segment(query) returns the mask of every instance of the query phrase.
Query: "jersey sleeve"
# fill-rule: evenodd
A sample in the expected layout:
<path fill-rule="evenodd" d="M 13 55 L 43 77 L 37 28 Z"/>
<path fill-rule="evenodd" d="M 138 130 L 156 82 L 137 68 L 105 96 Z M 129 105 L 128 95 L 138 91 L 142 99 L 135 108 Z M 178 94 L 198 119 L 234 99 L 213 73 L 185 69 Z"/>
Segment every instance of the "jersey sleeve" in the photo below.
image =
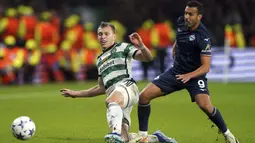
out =
<path fill-rule="evenodd" d="M 201 37 L 198 44 L 200 49 L 201 49 L 201 53 L 200 54 L 204 55 L 211 56 L 211 41 L 210 37 Z"/>
<path fill-rule="evenodd" d="M 132 57 L 133 58 L 138 50 L 138 49 L 133 46 L 132 44 L 128 44 L 125 49 L 125 53 L 128 57 Z"/>

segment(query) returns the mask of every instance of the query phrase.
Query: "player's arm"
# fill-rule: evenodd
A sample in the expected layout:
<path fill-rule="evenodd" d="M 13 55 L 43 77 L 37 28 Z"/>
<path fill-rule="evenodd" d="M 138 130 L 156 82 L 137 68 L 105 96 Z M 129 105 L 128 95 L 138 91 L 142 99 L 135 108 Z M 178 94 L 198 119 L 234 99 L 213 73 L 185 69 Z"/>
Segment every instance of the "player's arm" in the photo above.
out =
<path fill-rule="evenodd" d="M 146 62 L 152 61 L 153 59 L 152 55 L 149 49 L 145 46 L 140 49 L 138 49 L 138 50 L 134 56 L 134 59 L 137 60 L 141 61 Z"/>
<path fill-rule="evenodd" d="M 95 86 L 86 90 L 75 91 L 73 90 L 67 89 L 63 89 L 59 91 L 63 93 L 61 94 L 66 97 L 70 97 L 74 98 L 79 97 L 93 97 L 104 94 L 105 92 L 105 90 L 102 78 L 100 77 L 98 77 L 98 85 Z"/>
<path fill-rule="evenodd" d="M 147 62 L 152 61 L 153 59 L 153 57 L 150 51 L 144 44 L 142 41 L 142 40 L 139 34 L 137 33 L 133 33 L 129 36 L 130 38 L 131 43 L 138 49 L 138 50 L 133 57 L 136 60 Z"/>
<path fill-rule="evenodd" d="M 195 78 L 200 76 L 203 75 L 204 75 L 210 71 L 211 60 L 211 56 L 201 54 L 201 64 L 202 64 L 199 68 L 194 71 L 189 73 L 191 78 Z"/>

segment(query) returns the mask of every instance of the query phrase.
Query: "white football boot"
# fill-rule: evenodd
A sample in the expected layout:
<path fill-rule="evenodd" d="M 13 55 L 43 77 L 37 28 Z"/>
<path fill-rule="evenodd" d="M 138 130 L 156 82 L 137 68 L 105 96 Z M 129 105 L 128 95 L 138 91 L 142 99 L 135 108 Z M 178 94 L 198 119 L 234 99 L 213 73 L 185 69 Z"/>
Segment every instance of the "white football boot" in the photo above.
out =
<path fill-rule="evenodd" d="M 239 142 L 232 133 L 228 130 L 224 133 L 223 134 L 223 135 L 226 141 L 226 143 L 239 143 Z"/>

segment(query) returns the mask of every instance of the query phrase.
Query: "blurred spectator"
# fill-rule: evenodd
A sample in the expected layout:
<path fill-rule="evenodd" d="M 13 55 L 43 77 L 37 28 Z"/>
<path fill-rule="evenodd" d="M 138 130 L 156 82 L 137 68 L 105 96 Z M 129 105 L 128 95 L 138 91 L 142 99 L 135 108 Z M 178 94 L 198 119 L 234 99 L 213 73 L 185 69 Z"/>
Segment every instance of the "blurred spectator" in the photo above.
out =
<path fill-rule="evenodd" d="M 155 49 L 152 48 L 152 40 L 151 38 L 152 34 L 151 36 L 152 29 L 154 25 L 154 22 L 150 19 L 145 21 L 144 22 L 141 27 L 137 30 L 138 33 L 141 37 L 143 41 L 143 42 L 148 49 L 152 52 L 153 57 L 155 57 Z M 153 67 L 153 61 L 149 62 L 141 62 L 141 64 L 143 68 L 143 79 L 146 80 L 148 79 L 148 70 L 152 65 Z"/>
<path fill-rule="evenodd" d="M 227 12 L 225 16 L 225 46 L 237 48 L 245 48 L 246 44 L 245 43 L 245 39 L 243 34 L 242 25 L 242 19 L 237 8 L 236 3 L 232 3 L 232 1 L 229 6 L 231 6 L 230 7 Z"/>
<path fill-rule="evenodd" d="M 43 83 L 51 81 L 55 81 L 60 82 L 64 81 L 64 77 L 63 72 L 62 72 L 58 61 L 59 58 L 57 54 L 56 55 L 57 50 L 57 46 L 54 44 L 49 44 L 46 51 L 45 52 L 42 56 L 42 66 L 43 66 L 42 70 L 44 71 L 42 79 Z"/>
<path fill-rule="evenodd" d="M 58 34 L 59 33 L 60 33 L 61 26 L 61 22 L 60 18 L 56 12 L 55 11 L 51 11 L 52 16 L 50 21 L 51 23 L 55 28 Z"/>
<path fill-rule="evenodd" d="M 3 41 L 6 37 L 10 35 L 15 37 L 15 39 L 17 38 L 17 34 L 18 30 L 19 20 L 17 16 L 17 12 L 15 8 L 7 8 L 5 11 L 4 17 L 0 20 L 0 29 L 1 41 Z"/>
<path fill-rule="evenodd" d="M 168 48 L 174 44 L 175 36 L 175 32 L 171 26 L 170 21 L 168 21 L 168 22 L 161 18 L 159 18 L 159 19 L 155 24 L 153 27 L 151 37 L 153 49 L 154 47 L 156 50 L 156 60 L 159 64 L 160 68 L 159 66 L 160 71 L 157 74 L 163 73 L 165 70 L 165 58 L 167 58 L 168 57 L 167 52 L 167 48 Z"/>
<path fill-rule="evenodd" d="M 20 84 L 22 83 L 22 75 L 21 77 L 22 72 L 21 67 L 23 66 L 24 62 L 24 49 L 22 47 L 18 47 L 16 44 L 16 40 L 14 36 L 6 36 L 6 39 L 5 37 L 4 42 L 9 51 L 9 55 L 8 53 L 7 57 L 8 55 L 11 61 L 11 64 L 16 78 L 15 83 Z"/>
<path fill-rule="evenodd" d="M 18 36 L 20 46 L 24 46 L 25 42 L 30 39 L 34 39 L 35 34 L 35 30 L 37 22 L 37 18 L 34 14 L 32 7 L 21 5 L 18 8 L 19 16 L 20 14 L 19 23 Z"/>
<path fill-rule="evenodd" d="M 81 52 L 81 61 L 84 74 L 85 78 L 88 79 L 97 79 L 97 67 L 95 66 L 97 57 L 101 52 L 100 48 L 101 48 L 99 43 L 97 39 L 97 35 L 95 31 L 94 30 L 94 24 L 90 22 L 88 22 L 84 24 L 84 30 L 85 30 L 83 35 L 84 39 L 84 47 Z"/>
<path fill-rule="evenodd" d="M 51 21 L 52 15 L 49 11 L 45 11 L 40 14 L 40 22 L 36 25 L 35 34 L 35 39 L 38 44 L 39 44 L 40 48 L 42 51 L 42 53 L 45 53 L 50 50 L 47 48 L 51 48 L 49 46 L 58 44 L 59 38 L 59 33 L 57 33 L 58 30 L 54 27 L 50 21 Z"/>
<path fill-rule="evenodd" d="M 71 41 L 72 45 L 72 48 L 78 50 L 76 51 L 80 51 L 82 49 L 83 45 L 83 28 L 80 22 L 80 16 L 76 14 L 73 14 L 66 18 L 64 22 L 65 31 L 64 29 L 64 34 L 62 40 L 66 40 Z"/>
<path fill-rule="evenodd" d="M 14 69 L 13 68 L 11 62 L 12 64 L 11 58 L 8 56 L 9 52 L 8 48 L 0 48 L 0 83 L 5 84 L 13 84 L 15 79 Z"/>
<path fill-rule="evenodd" d="M 23 70 L 24 73 L 23 78 L 25 83 L 38 83 L 36 82 L 40 81 L 39 76 L 37 70 L 40 63 L 41 57 L 41 52 L 38 45 L 36 41 L 32 39 L 28 40 L 27 40 L 25 44 L 26 49 L 25 52 Z"/>
<path fill-rule="evenodd" d="M 72 45 L 71 41 L 65 40 L 66 41 L 62 41 L 60 45 L 60 48 L 57 53 L 59 65 L 60 65 L 60 68 L 64 75 L 66 81 L 67 80 L 73 80 L 77 79 L 77 77 L 76 75 L 80 69 L 80 63 L 78 58 L 77 60 L 78 52 L 74 49 L 72 49 Z"/>

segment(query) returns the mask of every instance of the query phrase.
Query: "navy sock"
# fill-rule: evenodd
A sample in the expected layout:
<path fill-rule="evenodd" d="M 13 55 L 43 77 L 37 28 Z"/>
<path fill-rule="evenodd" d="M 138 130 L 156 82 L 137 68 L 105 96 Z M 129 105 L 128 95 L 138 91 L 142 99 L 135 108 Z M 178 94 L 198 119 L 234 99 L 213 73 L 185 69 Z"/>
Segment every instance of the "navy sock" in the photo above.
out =
<path fill-rule="evenodd" d="M 139 130 L 142 131 L 147 131 L 148 129 L 148 122 L 150 114 L 151 108 L 150 109 L 150 104 L 146 104 L 144 105 L 139 103 L 138 108 L 138 114 L 139 126 Z"/>
<path fill-rule="evenodd" d="M 222 133 L 226 132 L 227 130 L 227 128 L 223 118 L 221 114 L 217 108 L 215 106 L 213 112 L 210 116 L 209 114 L 209 119 L 219 128 Z"/>

